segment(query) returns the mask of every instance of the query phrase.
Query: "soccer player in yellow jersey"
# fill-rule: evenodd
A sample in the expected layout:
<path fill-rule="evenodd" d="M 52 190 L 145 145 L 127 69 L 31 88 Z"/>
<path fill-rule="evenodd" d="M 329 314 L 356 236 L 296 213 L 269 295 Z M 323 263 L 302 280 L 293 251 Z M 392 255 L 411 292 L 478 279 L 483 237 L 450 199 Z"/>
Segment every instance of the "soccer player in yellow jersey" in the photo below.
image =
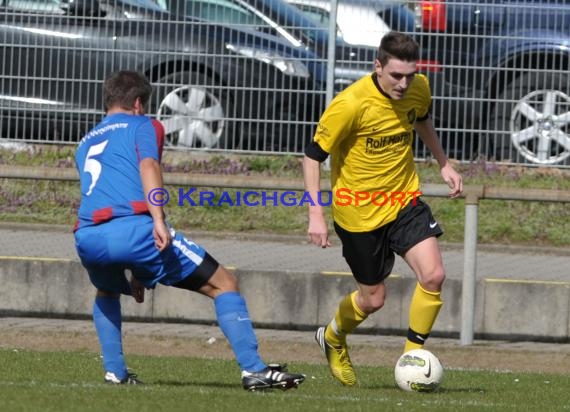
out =
<path fill-rule="evenodd" d="M 419 46 L 410 36 L 397 32 L 390 32 L 382 38 L 372 74 L 357 81 L 336 96 L 321 117 L 313 141 L 306 149 L 303 164 L 305 186 L 312 199 L 318 199 L 321 163 L 331 154 L 332 209 L 335 231 L 341 240 L 343 253 L 357 283 L 357 289 L 343 298 L 331 322 L 317 330 L 315 338 L 326 355 L 333 376 L 345 385 L 355 385 L 356 377 L 349 356 L 346 338 L 361 322 L 384 305 L 386 290 L 384 281 L 393 268 L 395 253 L 401 256 L 417 276 L 417 284 L 410 305 L 408 333 L 404 351 L 422 347 L 431 330 L 442 304 L 440 295 L 445 274 L 437 238 L 443 233 L 428 207 L 420 198 L 420 185 L 413 158 L 412 147 L 414 129 L 439 163 L 442 178 L 450 188 L 449 197 L 456 198 L 463 190 L 462 178 L 453 168 L 445 155 L 429 116 L 431 96 L 427 77 L 416 73 L 416 63 L 419 58 Z M 309 236 L 312 243 L 324 248 L 330 246 L 327 226 L 320 201 L 309 207 Z"/>

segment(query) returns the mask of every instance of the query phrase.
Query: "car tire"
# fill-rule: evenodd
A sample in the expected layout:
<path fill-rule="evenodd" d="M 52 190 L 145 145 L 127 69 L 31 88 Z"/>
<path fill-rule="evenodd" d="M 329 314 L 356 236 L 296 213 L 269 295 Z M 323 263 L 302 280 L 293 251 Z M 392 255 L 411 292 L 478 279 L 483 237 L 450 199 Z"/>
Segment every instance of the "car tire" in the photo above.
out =
<path fill-rule="evenodd" d="M 496 104 L 492 107 L 489 125 L 490 131 L 487 142 L 482 142 L 481 148 L 487 156 L 496 160 L 523 162 L 535 164 L 554 164 L 559 163 L 570 157 L 570 125 L 570 121 L 561 119 L 561 115 L 570 116 L 570 99 L 569 76 L 561 73 L 546 73 L 530 71 L 509 82 L 503 92 L 498 96 Z"/>
<path fill-rule="evenodd" d="M 161 121 L 165 128 L 165 145 L 192 148 L 209 148 L 232 149 L 239 148 L 241 141 L 238 128 L 235 124 L 235 120 L 230 119 L 233 113 L 233 106 L 231 98 L 222 85 L 217 85 L 213 78 L 203 73 L 195 72 L 176 72 L 163 77 L 156 83 L 157 96 L 156 105 L 153 109 L 157 119 Z"/>

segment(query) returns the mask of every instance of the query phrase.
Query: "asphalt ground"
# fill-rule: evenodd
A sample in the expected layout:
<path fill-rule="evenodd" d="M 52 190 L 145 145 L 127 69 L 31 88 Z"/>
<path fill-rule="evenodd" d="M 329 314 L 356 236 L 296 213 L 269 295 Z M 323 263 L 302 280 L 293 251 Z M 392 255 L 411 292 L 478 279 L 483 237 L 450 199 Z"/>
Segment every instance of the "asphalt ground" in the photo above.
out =
<path fill-rule="evenodd" d="M 314 246 L 308 243 L 306 238 L 298 236 L 260 235 L 240 233 L 222 233 L 196 232 L 184 234 L 206 248 L 210 254 L 227 267 L 254 270 L 311 273 L 342 273 L 350 275 L 349 269 L 342 256 L 340 241 L 332 237 L 333 246 L 325 249 Z M 519 247 L 495 245 L 478 245 L 476 278 L 570 282 L 570 248 Z M 0 228 L 0 256 L 28 258 L 78 260 L 71 228 L 56 226 L 2 224 Z M 464 271 L 464 253 L 462 245 L 440 243 L 447 275 L 451 279 L 462 279 Z M 402 259 L 397 257 L 393 273 L 402 276 L 414 276 Z"/>

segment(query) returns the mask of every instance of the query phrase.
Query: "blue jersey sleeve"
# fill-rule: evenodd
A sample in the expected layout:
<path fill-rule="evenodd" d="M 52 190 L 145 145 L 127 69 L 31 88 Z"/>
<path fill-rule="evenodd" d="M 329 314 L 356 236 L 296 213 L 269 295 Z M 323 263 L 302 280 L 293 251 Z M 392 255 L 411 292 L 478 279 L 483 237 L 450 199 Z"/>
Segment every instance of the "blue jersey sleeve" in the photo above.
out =
<path fill-rule="evenodd" d="M 157 141 L 156 130 L 149 118 L 148 121 L 141 123 L 138 127 L 136 131 L 135 140 L 136 148 L 139 160 L 140 161 L 146 158 L 152 158 L 160 162 L 159 151 Z"/>

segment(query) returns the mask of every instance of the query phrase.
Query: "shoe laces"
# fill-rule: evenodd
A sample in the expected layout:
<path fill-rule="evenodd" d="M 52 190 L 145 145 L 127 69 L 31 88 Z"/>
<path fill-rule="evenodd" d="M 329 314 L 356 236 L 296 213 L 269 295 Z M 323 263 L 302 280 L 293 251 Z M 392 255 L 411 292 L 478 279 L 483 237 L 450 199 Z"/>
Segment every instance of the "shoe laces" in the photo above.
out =
<path fill-rule="evenodd" d="M 337 353 L 339 358 L 339 361 L 344 364 L 348 364 L 351 365 L 351 362 L 348 350 L 346 343 L 339 346 L 336 346 L 329 343 L 324 339 L 326 345 Z"/>

